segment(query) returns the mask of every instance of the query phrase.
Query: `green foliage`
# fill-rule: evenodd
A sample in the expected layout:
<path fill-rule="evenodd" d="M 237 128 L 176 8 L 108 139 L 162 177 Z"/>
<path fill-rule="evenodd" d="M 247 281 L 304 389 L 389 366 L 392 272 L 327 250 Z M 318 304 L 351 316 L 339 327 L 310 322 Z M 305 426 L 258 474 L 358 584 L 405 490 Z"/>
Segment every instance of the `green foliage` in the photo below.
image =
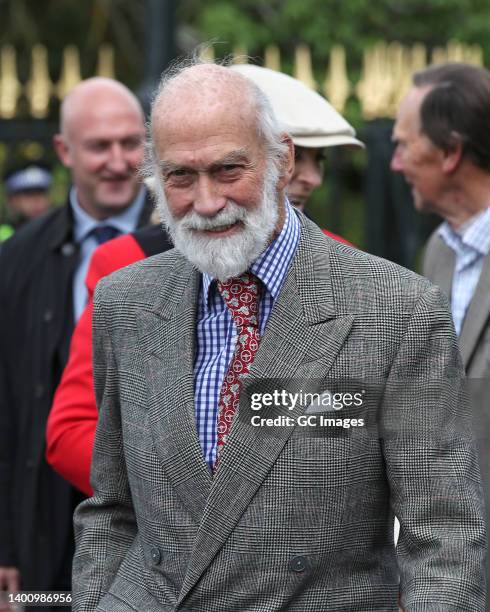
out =
<path fill-rule="evenodd" d="M 216 39 L 222 42 L 216 49 L 218 55 L 225 55 L 238 45 L 246 48 L 250 55 L 262 58 L 265 47 L 273 42 L 281 48 L 285 69 L 291 68 L 294 48 L 300 42 L 308 44 L 312 50 L 314 64 L 324 70 L 333 44 L 342 44 L 346 48 L 349 73 L 355 78 L 360 72 L 363 49 L 379 41 L 398 41 L 407 45 L 422 41 L 429 49 L 444 45 L 451 39 L 482 46 L 486 63 L 490 66 L 490 6 L 487 0 L 324 0 L 194 0 L 174 0 L 177 10 L 177 28 L 193 31 L 192 41 Z M 97 57 L 97 49 L 102 42 L 111 42 L 116 47 L 117 75 L 134 88 L 142 82 L 144 64 L 145 18 L 148 12 L 148 1 L 141 0 L 0 0 L 0 44 L 11 43 L 17 48 L 22 76 L 26 76 L 29 65 L 28 53 L 33 44 L 41 42 L 50 49 L 50 68 L 57 78 L 61 64 L 62 49 L 69 44 L 75 44 L 81 51 L 82 75 L 87 76 L 93 73 Z"/>
<path fill-rule="evenodd" d="M 346 47 L 351 70 L 359 70 L 363 49 L 379 41 L 397 41 L 409 45 L 415 42 L 423 42 L 430 49 L 436 46 L 444 46 L 451 38 L 470 44 L 479 44 L 483 49 L 486 62 L 490 64 L 490 6 L 487 0 L 360 0 L 236 0 L 232 3 L 221 0 L 182 0 L 179 4 L 179 15 L 182 22 L 195 28 L 202 40 L 217 39 L 224 41 L 227 52 L 235 45 L 245 46 L 252 55 L 262 52 L 266 45 L 271 43 L 278 44 L 286 57 L 299 41 L 310 45 L 316 62 L 323 63 L 327 60 L 332 44 L 342 44 Z"/>

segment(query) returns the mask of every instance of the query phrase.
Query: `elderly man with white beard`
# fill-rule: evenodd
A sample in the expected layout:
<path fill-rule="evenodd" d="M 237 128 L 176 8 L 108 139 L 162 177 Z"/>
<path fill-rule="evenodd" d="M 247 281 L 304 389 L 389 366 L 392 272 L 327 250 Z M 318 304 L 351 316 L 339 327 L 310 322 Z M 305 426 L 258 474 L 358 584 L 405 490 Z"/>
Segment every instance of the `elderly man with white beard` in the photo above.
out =
<path fill-rule="evenodd" d="M 176 248 L 119 271 L 98 283 L 94 303 L 94 370 L 99 416 L 91 475 L 94 495 L 78 507 L 75 517 L 77 541 L 73 578 L 74 611 L 318 612 L 397 610 L 398 592 L 405 611 L 483 610 L 485 537 L 478 469 L 461 390 L 461 366 L 448 308 L 438 289 L 410 272 L 329 239 L 287 201 L 284 191 L 293 170 L 294 150 L 290 136 L 280 128 L 264 95 L 248 79 L 220 65 L 186 65 L 165 74 L 154 101 L 151 116 L 151 169 L 157 178 L 158 206 Z M 325 397 L 334 381 L 382 380 L 384 392 L 360 407 L 346 406 L 339 421 L 357 423 L 346 431 L 304 432 L 298 423 L 312 412 L 296 382 L 310 383 Z M 250 389 L 271 390 L 271 385 L 298 395 L 293 408 L 263 400 L 258 427 L 251 411 Z M 400 519 L 401 533 L 397 551 L 393 543 L 393 513 Z"/>

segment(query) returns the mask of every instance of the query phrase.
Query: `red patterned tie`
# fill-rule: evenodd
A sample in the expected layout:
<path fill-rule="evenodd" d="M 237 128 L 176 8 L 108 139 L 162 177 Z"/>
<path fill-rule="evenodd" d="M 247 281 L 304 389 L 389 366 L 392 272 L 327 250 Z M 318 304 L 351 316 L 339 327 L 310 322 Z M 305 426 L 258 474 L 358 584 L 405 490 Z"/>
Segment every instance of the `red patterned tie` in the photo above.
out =
<path fill-rule="evenodd" d="M 248 373 L 258 348 L 260 338 L 258 326 L 258 314 L 260 281 L 254 276 L 247 272 L 238 277 L 229 280 L 225 282 L 218 282 L 218 289 L 230 311 L 237 328 L 237 342 L 232 359 L 221 388 L 218 408 L 217 445 L 216 459 L 214 470 L 216 471 L 219 458 L 228 436 L 235 413 L 238 408 L 241 387 L 240 376 Z"/>

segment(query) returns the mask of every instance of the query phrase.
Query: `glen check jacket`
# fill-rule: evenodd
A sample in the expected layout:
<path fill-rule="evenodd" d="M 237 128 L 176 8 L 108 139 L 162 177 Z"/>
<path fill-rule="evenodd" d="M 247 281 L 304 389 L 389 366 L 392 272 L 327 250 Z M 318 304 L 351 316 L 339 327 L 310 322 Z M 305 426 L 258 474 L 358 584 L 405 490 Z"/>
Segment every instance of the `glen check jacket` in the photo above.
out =
<path fill-rule="evenodd" d="M 242 402 L 214 479 L 206 467 L 195 427 L 193 368 L 196 309 L 200 277 L 176 250 L 147 259 L 102 280 L 96 292 L 94 315 L 95 384 L 100 411 L 91 476 L 95 496 L 79 505 L 75 517 L 77 548 L 74 563 L 74 611 L 310 612 L 396 611 L 399 590 L 405 612 L 482 611 L 484 598 L 483 563 L 485 548 L 482 496 L 472 437 L 467 428 L 465 406 L 461 396 L 461 364 L 445 298 L 429 282 L 393 264 L 332 241 L 303 216 L 299 247 L 270 317 L 247 382 L 280 378 L 286 386 L 293 380 L 317 379 L 328 389 L 332 379 L 384 380 L 378 402 L 369 406 L 370 419 L 379 427 L 353 427 L 344 435 L 304 435 L 298 427 L 278 427 L 272 432 L 251 426 Z M 397 557 L 393 541 L 393 514 L 402 524 Z M 296 417 L 308 407 L 302 404 L 289 413 Z M 262 416 L 276 416 L 276 407 L 269 407 Z"/>

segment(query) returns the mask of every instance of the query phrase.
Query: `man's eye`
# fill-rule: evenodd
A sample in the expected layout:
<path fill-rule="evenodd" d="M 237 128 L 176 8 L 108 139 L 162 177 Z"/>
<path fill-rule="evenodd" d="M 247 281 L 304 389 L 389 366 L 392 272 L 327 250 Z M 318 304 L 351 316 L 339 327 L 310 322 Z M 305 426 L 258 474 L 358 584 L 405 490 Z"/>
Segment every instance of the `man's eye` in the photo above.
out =
<path fill-rule="evenodd" d="M 187 169 L 183 168 L 179 168 L 174 170 L 164 173 L 164 181 L 171 186 L 175 186 L 179 187 L 184 186 L 188 186 L 192 181 L 193 177 L 193 173 Z"/>
<path fill-rule="evenodd" d="M 226 164 L 221 166 L 217 169 L 216 174 L 218 178 L 227 180 L 228 179 L 233 179 L 237 178 L 240 174 L 243 166 L 236 164 Z"/>
<path fill-rule="evenodd" d="M 108 147 L 106 143 L 102 142 L 93 142 L 88 145 L 88 149 L 93 152 L 101 152 L 105 151 Z"/>
<path fill-rule="evenodd" d="M 183 168 L 179 168 L 179 169 L 172 170 L 165 173 L 164 174 L 164 179 L 167 180 L 179 180 L 190 176 L 191 174 L 187 169 Z"/>
<path fill-rule="evenodd" d="M 143 142 L 140 138 L 133 138 L 125 140 L 122 144 L 122 146 L 127 150 L 134 150 L 142 146 Z"/>

